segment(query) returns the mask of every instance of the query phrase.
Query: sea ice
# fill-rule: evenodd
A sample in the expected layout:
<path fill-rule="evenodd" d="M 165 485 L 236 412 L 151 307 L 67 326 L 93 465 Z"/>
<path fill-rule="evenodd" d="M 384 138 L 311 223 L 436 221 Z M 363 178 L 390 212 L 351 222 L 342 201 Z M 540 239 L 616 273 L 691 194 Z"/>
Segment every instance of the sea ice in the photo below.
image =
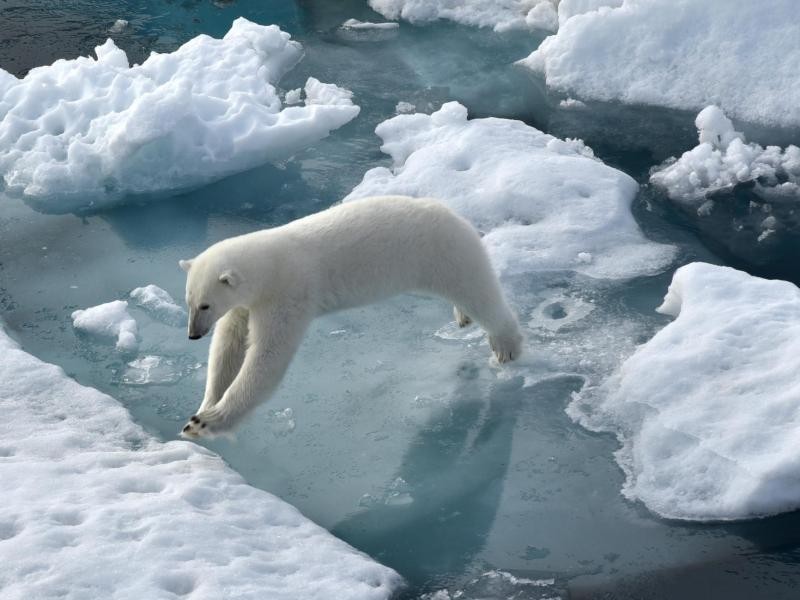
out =
<path fill-rule="evenodd" d="M 699 135 L 699 145 L 686 152 L 678 159 L 671 159 L 651 172 L 651 182 L 665 189 L 671 199 L 686 203 L 701 204 L 709 193 L 733 188 L 737 184 L 755 180 L 754 192 L 762 196 L 769 197 L 777 194 L 800 196 L 800 148 L 792 144 L 783 150 L 776 146 L 763 147 L 755 143 L 747 143 L 743 134 L 734 130 L 734 126 L 721 109 L 715 106 L 708 106 L 699 113 L 695 121 Z"/>
<path fill-rule="evenodd" d="M 128 362 L 119 379 L 120 383 L 131 386 L 160 385 L 172 384 L 176 383 L 191 373 L 201 368 L 201 364 L 186 356 L 170 357 L 155 355 L 145 355 Z"/>
<path fill-rule="evenodd" d="M 0 175 L 8 191 L 25 194 L 46 210 L 65 211 L 117 202 L 127 194 L 160 195 L 196 187 L 271 160 L 284 159 L 356 117 L 359 111 L 347 90 L 309 78 L 305 86 L 307 105 L 282 108 L 275 84 L 302 58 L 302 47 L 276 26 L 262 26 L 238 17 L 222 40 L 200 35 L 169 54 L 153 54 L 141 65 L 130 66 L 126 54 L 109 39 L 96 49 L 97 59 L 83 57 L 33 69 L 21 80 L 0 69 Z"/>
<path fill-rule="evenodd" d="M 23 351 L 0 329 L 0 412 L 0 479 L 3 483 L 3 509 L 0 515 L 0 596 L 8 600 L 25 600 L 29 598 L 103 598 L 126 599 L 189 597 L 197 600 L 227 598 L 290 600 L 301 598 L 333 598 L 351 600 L 387 600 L 401 583 L 399 575 L 348 546 L 302 516 L 297 510 L 272 495 L 249 486 L 218 457 L 200 447 L 184 441 L 158 442 L 132 422 L 127 412 L 110 397 L 72 381 L 60 368 L 42 362 Z"/>
<path fill-rule="evenodd" d="M 397 114 L 408 114 L 416 112 L 416 105 L 405 101 L 399 101 L 394 109 Z"/>
<path fill-rule="evenodd" d="M 786 41 L 800 39 L 796 0 L 766 0 L 762 2 L 731 2 L 727 0 L 626 0 L 598 10 L 570 17 L 566 6 L 558 33 L 547 38 L 522 64 L 543 73 L 549 86 L 588 98 L 698 110 L 711 103 L 717 104 L 727 113 L 742 120 L 775 125 L 800 125 L 800 74 L 796 67 L 800 60 L 800 46 Z"/>
<path fill-rule="evenodd" d="M 415 23 L 428 23 L 442 18 L 466 25 L 492 28 L 500 32 L 515 29 L 538 29 L 555 30 L 558 25 L 558 16 L 556 8 L 557 0 L 464 0 L 460 2 L 453 2 L 449 0 L 369 0 L 370 7 L 389 19 L 403 19 Z"/>
<path fill-rule="evenodd" d="M 678 269 L 658 311 L 676 318 L 630 356 L 607 382 L 579 393 L 569 408 L 570 415 L 592 429 L 616 432 L 623 445 L 617 456 L 627 476 L 623 492 L 628 498 L 641 500 L 653 511 L 667 518 L 698 520 L 742 519 L 794 510 L 800 507 L 800 462 L 796 449 L 800 443 L 800 384 L 797 375 L 800 365 L 800 290 L 789 282 L 761 279 L 733 269 L 696 262 Z"/>
<path fill-rule="evenodd" d="M 496 267 L 508 275 L 537 270 L 571 270 L 596 278 L 620 279 L 661 272 L 674 257 L 674 247 L 651 242 L 643 236 L 629 209 L 639 187 L 631 177 L 600 162 L 580 140 L 559 140 L 518 121 L 494 118 L 468 120 L 466 107 L 452 101 L 433 114 L 399 115 L 380 124 L 375 131 L 383 140 L 382 150 L 393 158 L 393 168 L 378 167 L 368 171 L 346 200 L 380 194 L 400 194 L 437 197 L 468 219 L 484 234 L 483 240 Z"/>
<path fill-rule="evenodd" d="M 121 351 L 134 351 L 138 348 L 137 331 L 137 323 L 128 312 L 128 302 L 121 300 L 116 300 L 107 303 L 76 311 L 71 314 L 75 328 L 96 336 L 116 338 L 116 348 Z"/>
<path fill-rule="evenodd" d="M 185 325 L 187 317 L 186 311 L 174 301 L 170 294 L 161 288 L 153 284 L 142 287 L 138 287 L 131 291 L 130 297 L 136 300 L 137 304 L 152 314 L 153 317 L 165 323 L 177 326 L 181 326 Z"/>
<path fill-rule="evenodd" d="M 109 33 L 120 33 L 128 27 L 129 23 L 126 19 L 117 19 L 114 23 L 109 29 Z"/>
<path fill-rule="evenodd" d="M 395 29 L 399 28 L 399 24 L 395 22 L 365 22 L 350 18 L 342 24 L 342 28 L 349 29 Z"/>

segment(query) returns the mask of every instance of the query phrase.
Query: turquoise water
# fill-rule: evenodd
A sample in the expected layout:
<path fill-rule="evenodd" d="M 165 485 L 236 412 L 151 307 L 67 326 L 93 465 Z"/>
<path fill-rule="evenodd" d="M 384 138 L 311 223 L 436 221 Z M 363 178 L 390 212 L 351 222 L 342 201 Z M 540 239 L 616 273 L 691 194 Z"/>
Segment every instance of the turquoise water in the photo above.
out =
<path fill-rule="evenodd" d="M 404 597 L 417 598 L 444 588 L 465 598 L 795 598 L 800 579 L 798 514 L 737 524 L 683 524 L 662 520 L 618 494 L 624 477 L 613 459 L 614 438 L 591 433 L 574 424 L 562 410 L 584 378 L 600 378 L 667 321 L 655 312 L 672 274 L 668 273 L 624 283 L 599 282 L 564 273 L 508 281 L 528 333 L 536 353 L 529 372 L 534 384 L 525 388 L 521 377 L 499 379 L 487 364 L 485 347 L 468 347 L 435 334 L 451 319 L 448 305 L 413 295 L 319 319 L 309 333 L 279 393 L 244 425 L 236 440 L 209 444 L 252 483 L 285 499 L 337 535 L 403 574 L 409 583 Z M 289 90 L 311 75 L 352 89 L 362 115 L 325 140 L 283 164 L 265 166 L 178 197 L 91 213 L 53 214 L 14 198 L 0 198 L 0 318 L 28 351 L 122 401 L 138 422 L 163 439 L 173 439 L 202 396 L 208 342 L 189 343 L 184 333 L 135 311 L 142 340 L 140 353 L 168 358 L 161 383 L 139 384 L 140 374 L 109 347 L 74 333 L 71 311 L 125 296 L 133 288 L 153 282 L 181 299 L 185 277 L 175 264 L 222 238 L 286 222 L 326 207 L 348 193 L 368 168 L 389 163 L 373 130 L 402 99 L 427 112 L 454 98 L 467 106 L 472 116 L 516 117 L 559 137 L 582 137 L 602 159 L 644 182 L 650 166 L 695 145 L 692 113 L 594 103 L 579 111 L 563 111 L 538 79 L 510 65 L 541 42 L 535 35 L 494 33 L 442 24 L 420 28 L 403 24 L 396 35 L 378 39 L 354 37 L 336 30 L 345 18 L 376 19 L 364 1 L 255 2 L 166 1 L 57 3 L 9 1 L 0 6 L 0 65 L 20 75 L 35 65 L 90 52 L 116 18 L 127 18 L 132 26 L 116 40 L 137 61 L 151 50 L 168 51 L 199 33 L 222 36 L 236 16 L 280 25 L 305 45 L 306 58 L 281 84 Z M 800 281 L 792 256 L 798 239 L 790 229 L 770 247 L 756 246 L 724 219 L 700 226 L 646 185 L 632 208 L 649 237 L 679 246 L 679 264 L 700 259 Z M 571 315 L 575 299 L 593 303 L 593 313 L 568 327 L 552 329 L 540 320 Z M 784 143 L 794 132 L 749 131 L 759 143 Z M 730 207 L 746 225 L 750 198 L 744 188 Z"/>

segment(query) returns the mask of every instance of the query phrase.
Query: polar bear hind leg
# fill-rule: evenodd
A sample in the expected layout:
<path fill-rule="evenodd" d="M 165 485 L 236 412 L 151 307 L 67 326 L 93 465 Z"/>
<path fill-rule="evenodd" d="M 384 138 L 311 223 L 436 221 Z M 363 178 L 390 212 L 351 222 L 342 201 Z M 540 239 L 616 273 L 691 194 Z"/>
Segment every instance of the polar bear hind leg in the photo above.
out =
<path fill-rule="evenodd" d="M 471 317 L 465 313 L 462 309 L 457 306 L 453 306 L 453 311 L 456 322 L 460 328 L 466 327 L 472 323 Z"/>

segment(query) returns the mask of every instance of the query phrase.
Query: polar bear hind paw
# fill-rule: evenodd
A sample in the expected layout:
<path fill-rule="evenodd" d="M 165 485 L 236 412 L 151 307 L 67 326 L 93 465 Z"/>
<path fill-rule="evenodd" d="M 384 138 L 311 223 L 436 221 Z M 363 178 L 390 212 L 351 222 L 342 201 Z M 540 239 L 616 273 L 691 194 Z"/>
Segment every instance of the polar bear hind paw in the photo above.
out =
<path fill-rule="evenodd" d="M 522 337 L 520 333 L 516 332 L 514 334 L 503 336 L 489 336 L 489 343 L 496 358 L 499 363 L 504 363 L 512 361 L 518 358 L 522 351 Z"/>
<path fill-rule="evenodd" d="M 463 312 L 458 306 L 454 306 L 453 311 L 455 319 L 457 323 L 460 328 L 466 327 L 472 323 L 471 317 Z"/>

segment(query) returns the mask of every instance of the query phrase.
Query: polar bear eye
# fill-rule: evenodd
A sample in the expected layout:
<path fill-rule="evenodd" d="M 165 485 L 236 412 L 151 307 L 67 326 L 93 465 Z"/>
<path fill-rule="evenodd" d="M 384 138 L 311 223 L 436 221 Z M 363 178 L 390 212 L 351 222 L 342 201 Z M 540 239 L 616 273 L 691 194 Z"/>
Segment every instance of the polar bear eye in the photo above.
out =
<path fill-rule="evenodd" d="M 211 305 L 207 304 L 201 304 L 199 307 L 199 309 L 204 311 L 209 309 Z"/>

